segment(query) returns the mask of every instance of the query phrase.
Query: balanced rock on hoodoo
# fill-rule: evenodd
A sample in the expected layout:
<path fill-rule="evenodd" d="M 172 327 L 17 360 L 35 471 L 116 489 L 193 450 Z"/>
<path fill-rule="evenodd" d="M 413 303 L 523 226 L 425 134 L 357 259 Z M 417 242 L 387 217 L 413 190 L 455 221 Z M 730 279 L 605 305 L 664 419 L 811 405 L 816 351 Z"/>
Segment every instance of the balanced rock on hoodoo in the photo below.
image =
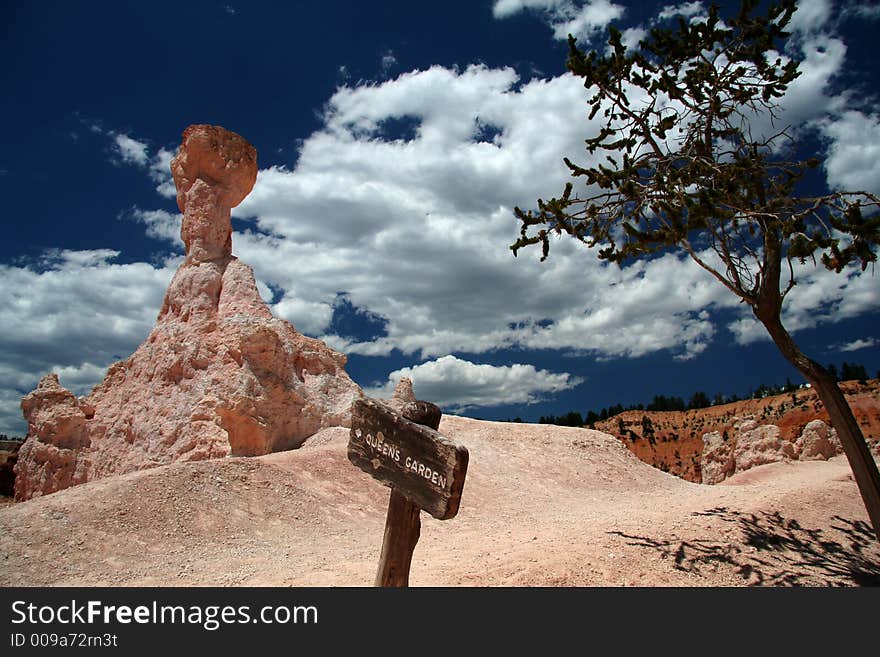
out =
<path fill-rule="evenodd" d="M 390 399 L 384 400 L 385 404 L 406 418 L 421 424 L 437 429 L 439 425 L 442 415 L 441 409 L 433 403 L 417 400 L 414 393 L 412 380 L 408 377 L 402 377 L 396 386 Z"/>
<path fill-rule="evenodd" d="M 144 343 L 128 359 L 111 365 L 103 382 L 79 400 L 59 384 L 57 376 L 49 373 L 21 403 L 29 429 L 16 466 L 15 496 L 19 501 L 101 477 L 170 463 L 237 455 L 257 455 L 298 447 L 306 438 L 327 426 L 349 426 L 352 402 L 364 395 L 343 369 L 347 358 L 322 342 L 299 334 L 289 322 L 274 317 L 258 293 L 252 269 L 231 254 L 231 208 L 240 203 L 253 187 L 257 175 L 256 150 L 241 136 L 217 126 L 193 125 L 184 132 L 182 145 L 171 166 L 183 219 L 180 233 L 187 252 L 167 291 L 155 327 Z"/>

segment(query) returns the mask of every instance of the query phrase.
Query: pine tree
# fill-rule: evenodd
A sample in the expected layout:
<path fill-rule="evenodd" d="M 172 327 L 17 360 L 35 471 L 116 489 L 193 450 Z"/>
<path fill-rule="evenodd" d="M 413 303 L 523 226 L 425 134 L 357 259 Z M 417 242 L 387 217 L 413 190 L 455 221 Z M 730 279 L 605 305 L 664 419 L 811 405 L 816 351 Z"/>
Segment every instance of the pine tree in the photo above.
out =
<path fill-rule="evenodd" d="M 779 117 L 779 100 L 800 73 L 797 59 L 782 57 L 796 1 L 782 0 L 757 16 L 758 0 L 743 0 L 739 14 L 722 20 L 714 4 L 704 20 L 679 21 L 677 29 L 657 26 L 633 50 L 624 45 L 620 31 L 611 26 L 606 54 L 582 51 L 570 35 L 567 68 L 582 79 L 589 92 L 590 121 L 598 118 L 602 128 L 585 142 L 590 155 L 602 155 L 595 165 L 582 166 L 564 157 L 572 176 L 586 183 L 585 195 L 574 194 L 573 182 L 567 183 L 561 197 L 537 201 L 537 211 L 513 210 L 521 223 L 521 237 L 510 247 L 514 251 L 540 243 L 544 260 L 549 254 L 551 235 L 568 235 L 591 247 L 598 247 L 598 258 L 619 264 L 675 248 L 680 249 L 749 307 L 784 356 L 816 390 L 843 445 L 876 534 L 880 541 L 880 475 L 855 418 L 833 375 L 801 350 L 781 321 L 783 303 L 796 284 L 793 263 L 817 262 L 838 273 L 875 263 L 880 234 L 880 199 L 871 193 L 838 191 L 819 196 L 800 196 L 797 185 L 807 171 L 821 164 L 817 158 L 798 160 L 786 128 L 762 132 L 755 117 Z"/>
<path fill-rule="evenodd" d="M 706 408 L 712 405 L 708 396 L 705 392 L 700 391 L 693 394 L 687 408 L 692 410 Z"/>

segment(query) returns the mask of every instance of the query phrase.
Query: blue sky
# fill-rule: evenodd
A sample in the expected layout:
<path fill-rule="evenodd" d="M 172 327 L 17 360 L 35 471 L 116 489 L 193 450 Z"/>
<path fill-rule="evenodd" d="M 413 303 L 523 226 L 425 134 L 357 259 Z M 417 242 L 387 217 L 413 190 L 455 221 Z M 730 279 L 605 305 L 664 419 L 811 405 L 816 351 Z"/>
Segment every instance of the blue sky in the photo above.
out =
<path fill-rule="evenodd" d="M 675 253 L 620 269 L 599 262 L 592 251 L 560 241 L 543 264 L 536 249 L 513 258 L 508 248 L 519 232 L 511 210 L 559 193 L 568 177 L 561 157 L 585 158 L 587 92 L 564 70 L 567 32 L 601 49 L 604 29 L 611 22 L 632 39 L 664 16 L 700 16 L 701 3 L 540 0 L 434 2 L 229 2 L 6 2 L 0 8 L 4 99 L 0 107 L 0 180 L 5 216 L 0 256 L 0 433 L 23 434 L 19 400 L 49 370 L 78 395 L 87 393 L 114 361 L 127 357 L 148 334 L 183 250 L 168 163 L 189 123 L 215 123 L 242 134 L 257 147 L 260 173 L 253 192 L 234 212 L 233 252 L 254 268 L 262 294 L 277 315 L 350 355 L 348 373 L 371 394 L 385 394 L 402 373 L 413 377 L 417 395 L 451 411 L 490 419 L 525 418 L 649 401 L 653 395 L 746 394 L 759 384 L 799 380 L 742 305 L 700 269 Z M 880 122 L 874 93 L 880 76 L 872 52 L 880 18 L 878 3 L 804 0 L 796 16 L 792 54 L 805 60 L 804 73 L 783 100 L 785 120 L 824 157 L 821 185 L 880 193 Z M 880 367 L 880 280 L 872 270 L 836 276 L 806 267 L 787 303 L 785 320 L 805 350 L 823 363 L 860 362 L 874 375 Z"/>

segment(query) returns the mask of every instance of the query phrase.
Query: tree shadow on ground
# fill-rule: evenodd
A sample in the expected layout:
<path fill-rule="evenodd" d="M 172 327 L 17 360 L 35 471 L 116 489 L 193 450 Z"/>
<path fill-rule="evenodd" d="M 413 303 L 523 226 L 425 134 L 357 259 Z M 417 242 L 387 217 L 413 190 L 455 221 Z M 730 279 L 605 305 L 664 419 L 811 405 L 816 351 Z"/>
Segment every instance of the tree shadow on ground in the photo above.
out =
<path fill-rule="evenodd" d="M 713 517 L 734 525 L 742 534 L 742 540 L 734 542 L 705 539 L 687 541 L 662 540 L 615 531 L 608 532 L 628 539 L 629 545 L 658 550 L 663 558 L 671 558 L 675 569 L 697 574 L 729 568 L 743 578 L 744 585 L 772 586 L 880 586 L 880 560 L 873 531 L 867 523 L 835 516 L 829 530 L 804 528 L 795 519 L 787 519 L 777 512 L 744 513 L 718 507 L 691 515 Z"/>

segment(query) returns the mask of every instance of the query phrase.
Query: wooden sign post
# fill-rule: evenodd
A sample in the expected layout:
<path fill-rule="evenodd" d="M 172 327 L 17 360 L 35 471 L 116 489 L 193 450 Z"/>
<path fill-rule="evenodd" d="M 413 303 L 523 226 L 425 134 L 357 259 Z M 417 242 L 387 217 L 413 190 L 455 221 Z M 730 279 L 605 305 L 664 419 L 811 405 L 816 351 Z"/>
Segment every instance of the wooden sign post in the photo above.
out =
<path fill-rule="evenodd" d="M 437 432 L 441 415 L 439 407 L 427 402 L 412 402 L 405 404 L 399 412 L 376 400 L 366 399 L 355 402 L 348 451 L 349 461 L 392 489 L 375 586 L 407 586 L 413 551 L 420 535 L 420 510 L 425 510 L 437 519 L 444 520 L 454 517 L 458 511 L 468 463 L 468 452 L 465 447 L 450 440 Z"/>

